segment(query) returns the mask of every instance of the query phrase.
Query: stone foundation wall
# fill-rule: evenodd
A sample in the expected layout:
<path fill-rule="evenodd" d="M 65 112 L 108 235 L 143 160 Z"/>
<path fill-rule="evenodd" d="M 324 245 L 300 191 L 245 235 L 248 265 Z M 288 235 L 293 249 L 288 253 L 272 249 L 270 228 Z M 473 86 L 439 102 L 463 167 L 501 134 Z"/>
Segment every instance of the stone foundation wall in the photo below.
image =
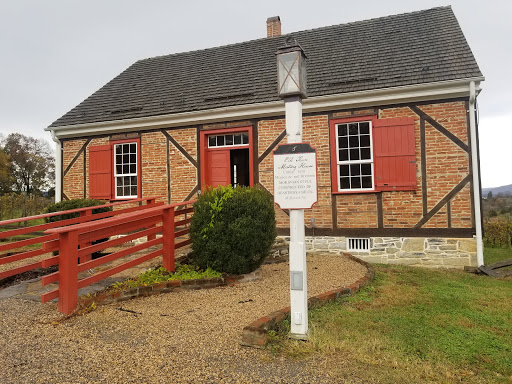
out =
<path fill-rule="evenodd" d="M 346 237 L 336 237 L 306 236 L 306 251 L 317 251 L 338 253 L 347 252 L 363 260 L 371 263 L 396 264 L 441 268 L 462 268 L 466 266 L 476 266 L 476 240 L 472 238 L 415 238 L 393 237 L 380 237 L 370 238 L 370 249 L 366 251 L 358 251 L 348 250 L 348 241 Z M 285 243 L 289 245 L 289 237 L 282 237 Z"/>

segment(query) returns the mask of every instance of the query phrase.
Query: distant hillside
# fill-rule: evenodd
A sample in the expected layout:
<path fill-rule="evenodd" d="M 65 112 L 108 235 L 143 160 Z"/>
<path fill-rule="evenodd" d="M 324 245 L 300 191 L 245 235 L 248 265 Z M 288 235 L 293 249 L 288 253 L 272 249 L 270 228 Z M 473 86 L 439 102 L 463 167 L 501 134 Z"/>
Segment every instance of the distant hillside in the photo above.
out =
<path fill-rule="evenodd" d="M 494 197 L 500 193 L 503 194 L 512 194 L 512 184 L 508 185 L 502 186 L 499 187 L 489 188 L 483 188 L 482 191 L 482 196 L 486 198 L 490 190 L 491 191 Z"/>

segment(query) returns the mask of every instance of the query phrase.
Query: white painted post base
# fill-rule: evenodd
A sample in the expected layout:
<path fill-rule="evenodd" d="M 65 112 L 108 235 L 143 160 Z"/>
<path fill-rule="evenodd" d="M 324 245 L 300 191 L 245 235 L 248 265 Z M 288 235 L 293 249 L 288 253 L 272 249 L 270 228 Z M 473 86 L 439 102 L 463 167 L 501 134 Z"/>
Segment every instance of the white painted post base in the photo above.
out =
<path fill-rule="evenodd" d="M 289 252 L 290 274 L 291 328 L 290 337 L 298 339 L 307 339 L 308 333 L 307 278 L 305 239 L 304 214 L 304 210 L 296 209 L 290 209 L 290 243 Z M 285 98 L 285 114 L 287 141 L 290 144 L 302 142 L 302 99 L 298 96 Z"/>
<path fill-rule="evenodd" d="M 290 297 L 291 303 L 291 310 L 290 315 L 291 329 L 289 337 L 299 339 L 307 339 L 308 329 L 307 286 L 307 276 L 306 257 L 305 240 L 304 217 L 304 210 L 290 210 L 290 242 L 289 257 L 291 281 Z M 294 285 L 297 285 L 297 281 L 293 282 L 293 273 L 299 273 L 301 280 L 299 283 L 302 289 L 294 289 Z"/>

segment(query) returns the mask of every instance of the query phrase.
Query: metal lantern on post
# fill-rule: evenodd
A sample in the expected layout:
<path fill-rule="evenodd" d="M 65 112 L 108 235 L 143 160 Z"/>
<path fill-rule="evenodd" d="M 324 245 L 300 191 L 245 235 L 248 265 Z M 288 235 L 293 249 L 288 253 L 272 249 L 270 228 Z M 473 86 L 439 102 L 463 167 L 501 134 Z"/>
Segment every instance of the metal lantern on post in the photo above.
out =
<path fill-rule="evenodd" d="M 278 88 L 279 97 L 286 99 L 287 97 L 294 96 L 298 96 L 306 98 L 306 81 L 305 58 L 304 52 L 300 46 L 301 45 L 295 44 L 278 48 L 277 52 Z"/>
<path fill-rule="evenodd" d="M 306 98 L 306 87 L 305 54 L 301 47 L 295 41 L 291 44 L 288 38 L 285 46 L 277 50 L 278 93 L 285 103 L 285 115 L 287 139 L 288 144 L 302 143 L 302 98 Z M 304 219 L 304 209 L 290 209 L 290 291 L 291 313 L 291 337 L 302 339 L 307 338 L 308 328 L 306 259 Z"/>

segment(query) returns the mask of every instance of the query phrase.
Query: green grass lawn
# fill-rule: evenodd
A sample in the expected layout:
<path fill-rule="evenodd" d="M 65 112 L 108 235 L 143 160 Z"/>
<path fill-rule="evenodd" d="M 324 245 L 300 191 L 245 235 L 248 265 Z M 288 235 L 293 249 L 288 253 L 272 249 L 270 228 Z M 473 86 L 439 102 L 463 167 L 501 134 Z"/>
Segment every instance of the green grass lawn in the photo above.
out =
<path fill-rule="evenodd" d="M 321 359 L 337 380 L 342 381 L 356 377 L 366 382 L 392 383 L 409 382 L 512 382 L 512 279 L 503 280 L 451 270 L 434 270 L 401 266 L 376 266 L 376 277 L 371 284 L 353 297 L 310 311 L 310 340 L 304 343 L 286 339 L 287 326 L 277 335 L 271 348 L 287 355 Z"/>
<path fill-rule="evenodd" d="M 484 261 L 485 265 L 488 265 L 498 261 L 510 259 L 512 259 L 512 248 L 497 248 L 485 247 L 484 252 Z"/>

